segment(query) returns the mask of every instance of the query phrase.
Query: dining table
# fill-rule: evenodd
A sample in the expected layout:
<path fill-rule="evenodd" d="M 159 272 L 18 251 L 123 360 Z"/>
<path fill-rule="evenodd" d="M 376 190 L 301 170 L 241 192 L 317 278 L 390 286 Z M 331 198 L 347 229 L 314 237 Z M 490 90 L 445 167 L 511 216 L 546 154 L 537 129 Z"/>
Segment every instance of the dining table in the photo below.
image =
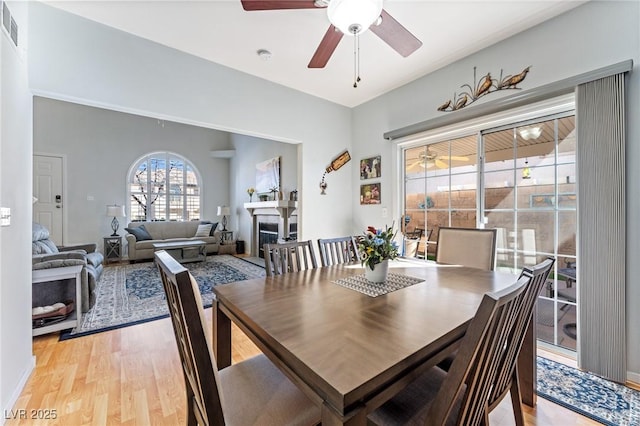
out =
<path fill-rule="evenodd" d="M 360 263 L 342 264 L 219 285 L 213 288 L 216 297 L 213 303 L 213 345 L 218 369 L 231 365 L 231 322 L 235 323 L 278 368 L 321 407 L 323 425 L 352 424 L 366 424 L 366 416 L 405 387 L 427 369 L 433 367 L 456 350 L 485 293 L 503 289 L 518 280 L 514 274 L 398 257 L 390 263 L 387 280 L 384 284 L 368 283 L 364 277 L 364 268 Z M 535 340 L 533 330 L 529 330 L 520 355 L 519 370 L 523 402 L 531 406 L 535 405 Z"/>

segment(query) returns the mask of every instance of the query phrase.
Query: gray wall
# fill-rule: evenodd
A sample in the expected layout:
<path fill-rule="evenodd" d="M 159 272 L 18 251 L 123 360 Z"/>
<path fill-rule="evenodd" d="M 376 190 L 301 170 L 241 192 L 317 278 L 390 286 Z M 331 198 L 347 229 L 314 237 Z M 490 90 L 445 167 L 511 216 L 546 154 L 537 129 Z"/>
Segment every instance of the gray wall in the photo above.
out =
<path fill-rule="evenodd" d="M 3 31 L 0 35 L 0 206 L 11 208 L 11 225 L 0 229 L 0 409 L 7 410 L 13 406 L 34 365 L 31 346 L 31 252 L 30 243 L 32 211 L 31 196 L 32 175 L 31 118 L 32 103 L 27 78 L 26 49 L 28 45 L 27 29 L 28 25 L 26 3 L 9 2 L 8 6 L 19 27 L 19 49 L 15 48 Z"/>
<path fill-rule="evenodd" d="M 322 172 L 334 156 L 351 145 L 351 114 L 348 108 L 209 62 L 38 3 L 30 2 L 30 9 L 32 46 L 29 53 L 29 72 L 31 89 L 39 95 L 182 122 L 267 139 L 301 144 L 301 173 L 298 180 L 303 238 L 314 238 L 331 233 L 345 233 L 351 230 L 351 208 L 331 209 L 335 205 L 348 206 L 351 198 L 350 186 L 345 185 L 326 196 L 321 196 L 318 187 Z M 348 163 L 345 173 L 352 167 Z"/>
<path fill-rule="evenodd" d="M 640 160 L 640 124 L 636 118 L 640 113 L 640 2 L 597 2 L 593 1 L 499 43 L 353 109 L 353 156 L 358 159 L 378 153 L 382 153 L 382 204 L 378 206 L 360 206 L 354 197 L 352 203 L 354 226 L 361 229 L 368 224 L 390 223 L 391 218 L 382 219 L 382 208 L 391 206 L 397 223 L 400 212 L 400 200 L 394 199 L 396 180 L 391 172 L 394 145 L 382 138 L 382 133 L 442 115 L 435 109 L 451 96 L 463 84 L 473 80 L 473 66 L 477 67 L 479 75 L 491 71 L 493 76 L 502 68 L 507 73 L 514 73 L 532 64 L 531 72 L 520 86 L 526 90 L 629 59 L 634 61 L 634 70 L 628 78 L 627 117 L 627 272 L 627 351 L 629 378 L 640 383 L 640 309 L 640 264 L 635 260 L 640 258 L 640 226 L 638 219 L 640 208 L 640 168 L 636 167 Z M 506 91 L 487 96 L 478 103 L 511 95 L 515 92 Z M 358 175 L 354 173 L 351 178 L 354 189 L 360 184 Z"/>
<path fill-rule="evenodd" d="M 229 160 L 211 157 L 209 151 L 230 149 L 229 133 L 194 126 L 39 97 L 34 97 L 34 123 L 33 148 L 35 153 L 66 154 L 66 188 L 64 240 L 65 244 L 95 242 L 102 247 L 102 237 L 111 234 L 111 218 L 105 217 L 106 205 L 115 203 L 128 205 L 126 197 L 126 180 L 130 167 L 143 155 L 156 151 L 170 151 L 188 158 L 200 173 L 203 196 L 202 219 L 216 219 L 217 205 L 228 205 L 230 195 Z M 120 235 L 128 222 L 129 218 L 120 220 Z"/>
<path fill-rule="evenodd" d="M 251 229 L 252 219 L 248 212 L 243 206 L 244 202 L 249 202 L 249 197 L 245 189 L 256 186 L 255 164 L 277 156 L 281 157 L 281 188 L 287 197 L 290 191 L 297 188 L 298 160 L 298 145 L 278 142 L 247 136 L 231 134 L 231 143 L 235 150 L 235 155 L 231 160 L 231 175 L 232 201 L 231 205 L 235 207 L 232 213 L 232 223 L 234 227 L 229 229 L 236 231 L 235 238 L 245 240 L 245 253 L 251 253 Z M 253 194 L 253 201 L 257 201 L 257 194 Z"/>

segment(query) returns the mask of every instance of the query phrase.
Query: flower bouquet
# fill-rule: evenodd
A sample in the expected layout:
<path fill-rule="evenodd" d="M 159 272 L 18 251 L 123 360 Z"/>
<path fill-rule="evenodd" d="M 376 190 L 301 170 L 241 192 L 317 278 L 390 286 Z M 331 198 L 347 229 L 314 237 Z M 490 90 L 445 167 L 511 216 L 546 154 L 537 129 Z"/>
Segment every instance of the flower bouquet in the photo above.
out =
<path fill-rule="evenodd" d="M 398 257 L 398 245 L 395 240 L 396 232 L 393 228 L 393 223 L 391 227 L 385 226 L 385 230 L 379 229 L 369 226 L 364 234 L 364 238 L 359 241 L 358 248 L 361 258 L 361 262 L 365 267 L 365 274 L 369 281 L 377 282 L 381 282 L 385 280 L 388 266 L 388 260 L 392 260 Z M 376 271 L 377 268 L 378 272 L 374 274 L 370 273 Z"/>
<path fill-rule="evenodd" d="M 250 186 L 247 190 L 247 192 L 250 197 L 250 201 L 252 201 L 252 197 L 255 191 L 255 188 L 251 187 Z"/>

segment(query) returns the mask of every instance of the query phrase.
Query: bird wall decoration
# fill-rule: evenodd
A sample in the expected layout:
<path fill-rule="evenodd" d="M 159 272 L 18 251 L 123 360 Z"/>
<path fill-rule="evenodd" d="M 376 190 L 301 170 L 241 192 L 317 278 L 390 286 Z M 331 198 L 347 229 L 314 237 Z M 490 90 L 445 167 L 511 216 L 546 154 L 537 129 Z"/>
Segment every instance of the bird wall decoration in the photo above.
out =
<path fill-rule="evenodd" d="M 478 82 L 476 76 L 476 67 L 474 67 L 474 76 L 473 85 L 467 84 L 460 86 L 463 90 L 459 94 L 454 92 L 453 99 L 449 99 L 437 108 L 438 111 L 449 112 L 459 110 L 471 104 L 480 98 L 490 93 L 502 90 L 513 89 L 520 89 L 517 85 L 523 81 L 526 77 L 532 66 L 528 66 L 521 73 L 514 75 L 508 75 L 503 77 L 503 70 L 500 71 L 500 78 L 496 79 L 492 78 L 491 73 L 487 73 Z"/>

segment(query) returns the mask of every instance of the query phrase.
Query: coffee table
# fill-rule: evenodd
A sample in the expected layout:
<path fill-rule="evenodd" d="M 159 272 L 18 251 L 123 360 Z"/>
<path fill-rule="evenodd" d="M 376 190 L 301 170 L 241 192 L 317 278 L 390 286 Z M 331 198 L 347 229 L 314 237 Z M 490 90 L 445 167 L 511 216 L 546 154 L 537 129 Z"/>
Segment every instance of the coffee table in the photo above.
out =
<path fill-rule="evenodd" d="M 186 241 L 176 241 L 156 243 L 153 243 L 154 251 L 164 250 L 168 253 L 180 263 L 195 262 L 199 261 L 203 263 L 206 259 L 206 242 L 201 240 L 190 240 Z"/>

